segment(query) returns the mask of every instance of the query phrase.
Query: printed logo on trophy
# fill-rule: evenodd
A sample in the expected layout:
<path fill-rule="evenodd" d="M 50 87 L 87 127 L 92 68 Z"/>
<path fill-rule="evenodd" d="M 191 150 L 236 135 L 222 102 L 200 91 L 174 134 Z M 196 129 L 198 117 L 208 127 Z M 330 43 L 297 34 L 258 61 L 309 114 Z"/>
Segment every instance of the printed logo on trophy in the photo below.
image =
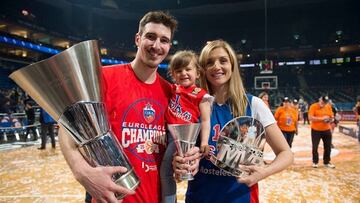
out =
<path fill-rule="evenodd" d="M 228 173 L 234 176 L 246 176 L 249 174 L 247 172 L 242 170 L 240 166 L 247 165 L 263 165 L 263 149 L 266 143 L 265 136 L 265 131 L 261 123 L 257 120 L 251 117 L 245 116 L 235 118 L 227 123 L 220 132 L 219 140 L 218 138 L 215 152 L 211 155 L 210 160 L 214 165 L 224 170 Z"/>

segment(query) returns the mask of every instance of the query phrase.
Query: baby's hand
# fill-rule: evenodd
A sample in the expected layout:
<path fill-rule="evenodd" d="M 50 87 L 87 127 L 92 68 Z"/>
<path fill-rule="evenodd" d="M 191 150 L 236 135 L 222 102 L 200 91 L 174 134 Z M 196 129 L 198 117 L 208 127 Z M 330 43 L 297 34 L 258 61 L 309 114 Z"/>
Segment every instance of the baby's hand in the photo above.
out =
<path fill-rule="evenodd" d="M 200 149 L 200 153 L 202 153 L 202 157 L 207 157 L 210 151 L 210 146 L 208 145 L 201 145 Z"/>

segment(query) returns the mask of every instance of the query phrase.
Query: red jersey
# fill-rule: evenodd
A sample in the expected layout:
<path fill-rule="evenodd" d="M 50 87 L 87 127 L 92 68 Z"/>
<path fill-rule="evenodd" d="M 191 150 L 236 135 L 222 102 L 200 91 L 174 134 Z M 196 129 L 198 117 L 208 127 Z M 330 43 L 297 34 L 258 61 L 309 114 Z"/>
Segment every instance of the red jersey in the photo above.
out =
<path fill-rule="evenodd" d="M 166 130 L 164 116 L 170 94 L 170 84 L 157 74 L 156 81 L 152 84 L 146 84 L 139 80 L 135 74 L 130 64 L 107 66 L 102 68 L 104 101 L 107 111 L 112 130 L 115 134 L 129 160 L 140 180 L 140 183 L 136 190 L 134 195 L 128 195 L 123 200 L 124 203 L 153 203 L 161 201 L 161 197 L 159 173 L 160 165 L 164 154 L 167 141 L 166 138 Z"/>
<path fill-rule="evenodd" d="M 172 124 L 196 123 L 199 123 L 200 113 L 199 105 L 203 98 L 207 92 L 204 90 L 194 85 L 186 88 L 179 85 L 174 84 L 171 89 L 172 93 L 168 108 L 167 109 L 165 118 L 166 118 L 167 123 Z"/>

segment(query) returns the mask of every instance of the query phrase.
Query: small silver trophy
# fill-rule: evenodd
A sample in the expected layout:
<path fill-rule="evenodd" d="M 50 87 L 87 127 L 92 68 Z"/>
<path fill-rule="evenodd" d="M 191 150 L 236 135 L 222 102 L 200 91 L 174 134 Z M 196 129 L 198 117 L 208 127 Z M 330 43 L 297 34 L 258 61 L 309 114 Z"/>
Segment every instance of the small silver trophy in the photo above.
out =
<path fill-rule="evenodd" d="M 184 154 L 194 147 L 200 130 L 201 124 L 199 123 L 190 123 L 188 124 L 168 124 L 167 126 L 170 133 L 173 136 L 175 145 L 177 149 L 177 151 L 181 157 L 184 157 Z M 187 180 L 189 181 L 194 179 L 193 175 L 192 174 L 189 170 L 187 174 L 182 174 L 180 177 L 181 180 Z"/>
<path fill-rule="evenodd" d="M 266 143 L 265 136 L 265 131 L 261 123 L 257 120 L 251 117 L 245 116 L 241 116 L 243 117 L 238 117 L 231 120 L 224 126 L 220 132 L 219 138 L 217 142 L 216 150 L 215 154 L 210 157 L 210 161 L 215 165 L 220 168 L 226 171 L 230 174 L 237 177 L 241 176 L 242 178 L 250 174 L 246 171 L 241 169 L 243 165 L 263 165 L 263 149 Z"/>
<path fill-rule="evenodd" d="M 122 166 L 127 168 L 126 174 L 116 173 L 112 177 L 115 183 L 134 191 L 139 184 L 139 180 L 122 149 L 120 144 L 112 131 L 111 131 L 104 104 L 102 101 L 101 82 L 101 66 L 97 42 L 92 40 L 79 43 L 50 58 L 28 66 L 16 71 L 9 76 L 61 125 L 70 132 L 71 135 L 78 145 L 79 151 L 91 166 Z M 125 195 L 116 193 L 117 199 L 122 199 Z"/>

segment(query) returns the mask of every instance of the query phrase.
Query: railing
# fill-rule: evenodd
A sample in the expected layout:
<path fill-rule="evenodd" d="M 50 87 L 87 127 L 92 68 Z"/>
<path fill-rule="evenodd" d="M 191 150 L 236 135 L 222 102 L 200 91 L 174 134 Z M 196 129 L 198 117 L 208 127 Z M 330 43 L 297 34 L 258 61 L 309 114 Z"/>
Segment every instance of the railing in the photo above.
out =
<path fill-rule="evenodd" d="M 33 125 L 19 126 L 12 126 L 14 125 L 13 122 L 3 122 L 1 123 L 0 124 L 0 129 L 1 139 L 0 141 L 4 142 L 8 142 L 9 140 L 9 136 L 13 136 L 15 137 L 15 141 L 19 141 L 21 140 L 20 136 L 21 136 L 25 137 L 22 139 L 26 140 L 27 139 L 25 138 L 30 139 L 30 134 L 26 134 L 27 128 L 34 127 L 36 128 L 35 130 L 37 134 L 36 137 L 40 137 L 39 134 L 40 134 L 37 128 L 41 125 L 39 124 L 41 123 L 31 124 Z"/>

